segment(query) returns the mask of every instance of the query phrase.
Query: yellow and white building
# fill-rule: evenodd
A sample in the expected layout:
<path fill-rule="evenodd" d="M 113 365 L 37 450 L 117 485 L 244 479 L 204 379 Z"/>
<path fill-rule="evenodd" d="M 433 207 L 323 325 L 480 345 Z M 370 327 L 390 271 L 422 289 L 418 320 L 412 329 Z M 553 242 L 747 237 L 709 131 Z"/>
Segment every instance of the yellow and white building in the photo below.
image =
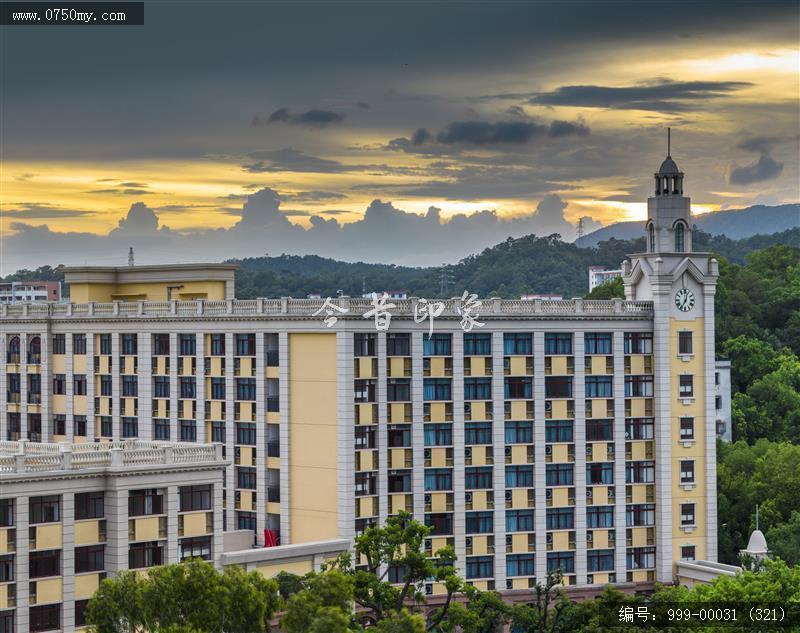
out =
<path fill-rule="evenodd" d="M 232 266 L 213 265 L 67 269 L 72 303 L 0 306 L 0 437 L 78 443 L 139 441 L 221 442 L 227 459 L 219 520 L 226 531 L 249 530 L 260 545 L 278 535 L 282 546 L 342 541 L 404 509 L 432 527 L 429 551 L 450 543 L 457 550 L 459 571 L 478 587 L 525 592 L 552 569 L 562 568 L 569 586 L 588 589 L 610 583 L 646 588 L 655 581 L 672 582 L 678 559 L 716 560 L 715 412 L 714 407 L 714 295 L 718 264 L 706 253 L 693 253 L 690 202 L 683 194 L 683 175 L 668 156 L 655 176 L 655 195 L 648 200 L 647 249 L 623 264 L 626 300 L 510 300 L 487 298 L 478 307 L 469 299 L 387 299 L 385 313 L 365 298 L 234 300 Z M 434 596 L 442 589 L 430 583 L 425 590 Z"/>

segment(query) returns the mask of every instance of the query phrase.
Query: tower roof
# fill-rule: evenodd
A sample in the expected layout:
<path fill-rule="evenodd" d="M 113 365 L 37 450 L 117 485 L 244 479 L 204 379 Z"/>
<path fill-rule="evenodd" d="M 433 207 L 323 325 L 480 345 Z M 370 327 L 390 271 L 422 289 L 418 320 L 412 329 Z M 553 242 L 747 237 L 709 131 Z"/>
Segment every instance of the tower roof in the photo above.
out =
<path fill-rule="evenodd" d="M 756 529 L 752 533 L 749 539 L 746 552 L 753 554 L 766 554 L 768 551 L 766 540 L 764 535 L 760 530 Z"/>
<path fill-rule="evenodd" d="M 669 154 L 662 163 L 658 171 L 659 174 L 664 175 L 676 175 L 681 173 L 677 165 Z"/>

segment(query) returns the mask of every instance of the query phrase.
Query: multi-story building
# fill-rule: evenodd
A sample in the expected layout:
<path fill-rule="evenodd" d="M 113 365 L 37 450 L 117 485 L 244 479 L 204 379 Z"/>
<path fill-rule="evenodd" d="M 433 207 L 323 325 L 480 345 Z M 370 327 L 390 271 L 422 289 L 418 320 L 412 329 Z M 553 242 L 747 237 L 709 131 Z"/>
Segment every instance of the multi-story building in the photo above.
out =
<path fill-rule="evenodd" d="M 61 282 L 55 281 L 14 281 L 0 283 L 0 303 L 10 303 L 61 301 Z"/>
<path fill-rule="evenodd" d="M 609 270 L 602 266 L 592 266 L 588 268 L 589 286 L 589 292 L 599 286 L 622 276 L 622 270 L 620 269 Z"/>
<path fill-rule="evenodd" d="M 723 358 L 717 358 L 715 366 L 715 411 L 717 436 L 722 440 L 726 442 L 731 442 L 733 437 L 732 430 L 731 399 L 731 360 Z"/>
<path fill-rule="evenodd" d="M 454 545 L 460 572 L 477 587 L 524 591 L 552 570 L 562 569 L 567 585 L 588 589 L 608 583 L 633 583 L 642 588 L 673 579 L 677 559 L 716 560 L 714 361 L 714 294 L 718 265 L 707 253 L 693 253 L 690 203 L 682 189 L 683 175 L 668 156 L 655 176 L 655 195 L 648 200 L 647 250 L 623 265 L 627 300 L 478 300 L 466 293 L 462 299 L 233 299 L 231 268 L 203 277 L 201 266 L 188 269 L 193 283 L 187 295 L 167 291 L 183 284 L 180 267 L 101 269 L 66 270 L 74 304 L 0 306 L 0 433 L 3 437 L 93 442 L 127 439 L 223 443 L 229 460 L 220 517 L 226 530 L 252 530 L 258 543 L 298 544 L 345 539 L 405 509 L 432 528 L 427 550 Z M 430 583 L 426 591 L 435 595 L 442 589 Z"/>

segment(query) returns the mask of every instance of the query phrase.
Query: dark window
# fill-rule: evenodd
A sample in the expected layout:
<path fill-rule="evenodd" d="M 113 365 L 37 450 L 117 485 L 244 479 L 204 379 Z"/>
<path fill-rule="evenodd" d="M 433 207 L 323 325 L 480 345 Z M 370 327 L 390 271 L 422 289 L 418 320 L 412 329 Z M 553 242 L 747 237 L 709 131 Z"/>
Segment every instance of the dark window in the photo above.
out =
<path fill-rule="evenodd" d="M 46 551 L 37 551 L 29 553 L 29 576 L 31 579 L 61 575 L 61 550 L 48 550 Z"/>
<path fill-rule="evenodd" d="M 94 545 L 85 547 L 75 547 L 75 573 L 104 571 L 104 545 Z"/>
<path fill-rule="evenodd" d="M 74 498 L 75 506 L 75 520 L 92 519 L 104 518 L 104 492 L 98 491 L 96 492 L 76 493 Z"/>
<path fill-rule="evenodd" d="M 255 334 L 235 334 L 236 354 L 238 356 L 254 356 L 256 352 L 255 347 Z"/>
<path fill-rule="evenodd" d="M 680 375 L 679 378 L 679 393 L 680 397 L 685 398 L 693 397 L 693 375 Z"/>
<path fill-rule="evenodd" d="M 410 393 L 410 379 L 404 379 L 390 378 L 387 382 L 387 400 L 390 402 L 406 402 L 411 400 Z"/>
<path fill-rule="evenodd" d="M 123 375 L 122 378 L 122 397 L 137 397 L 138 393 L 138 377 L 133 375 Z"/>
<path fill-rule="evenodd" d="M 625 436 L 626 440 L 649 440 L 654 438 L 654 418 L 628 418 L 626 421 L 626 425 Z"/>
<path fill-rule="evenodd" d="M 356 497 L 375 495 L 377 491 L 377 480 L 376 473 L 372 472 L 356 472 L 354 480 L 354 493 Z"/>
<path fill-rule="evenodd" d="M 505 471 L 505 482 L 507 488 L 523 487 L 528 488 L 533 487 L 533 466 L 506 466 Z"/>
<path fill-rule="evenodd" d="M 446 423 L 441 423 L 439 424 L 424 424 L 424 442 L 425 446 L 452 446 L 452 424 Z"/>
<path fill-rule="evenodd" d="M 128 505 L 128 513 L 130 517 L 153 515 L 158 515 L 163 514 L 163 495 L 156 489 L 143 489 L 141 490 L 134 490 L 129 492 Z"/>
<path fill-rule="evenodd" d="M 257 441 L 256 438 L 256 424 L 247 422 L 236 422 L 236 443 L 242 445 L 250 445 L 255 446 Z"/>
<path fill-rule="evenodd" d="M 612 440 L 613 428 L 613 421 L 610 419 L 591 419 L 586 421 L 586 441 L 608 441 Z"/>
<path fill-rule="evenodd" d="M 695 560 L 695 546 L 681 546 L 681 559 L 688 560 Z"/>
<path fill-rule="evenodd" d="M 226 396 L 225 379 L 220 377 L 216 377 L 211 379 L 211 399 L 216 400 L 225 400 Z"/>
<path fill-rule="evenodd" d="M 354 401 L 358 403 L 376 402 L 376 380 L 368 380 L 358 379 L 354 381 Z"/>
<path fill-rule="evenodd" d="M 75 600 L 74 604 L 75 610 L 74 609 L 75 625 L 77 627 L 82 627 L 87 625 L 86 615 L 89 599 L 84 599 L 82 600 Z"/>
<path fill-rule="evenodd" d="M 483 511 L 479 512 L 466 512 L 466 534 L 493 534 L 493 513 L 490 511 Z"/>
<path fill-rule="evenodd" d="M 20 357 L 20 341 L 19 337 L 15 336 L 10 338 L 8 342 L 7 355 L 7 363 L 11 364 L 15 364 L 19 363 Z"/>
<path fill-rule="evenodd" d="M 0 499 L 0 527 L 13 527 L 15 524 L 14 499 Z"/>
<path fill-rule="evenodd" d="M 655 547 L 641 547 L 637 548 L 629 548 L 626 554 L 626 562 L 628 570 L 654 568 L 655 566 L 655 560 L 656 552 Z"/>
<path fill-rule="evenodd" d="M 613 380 L 612 376 L 585 376 L 585 398 L 613 398 Z"/>
<path fill-rule="evenodd" d="M 624 335 L 624 354 L 652 354 L 653 335 L 649 332 L 626 332 Z"/>
<path fill-rule="evenodd" d="M 574 573 L 574 552 L 547 552 L 547 572 L 553 572 L 560 569 L 565 574 L 570 574 Z"/>
<path fill-rule="evenodd" d="M 29 413 L 28 416 L 28 439 L 32 441 L 41 442 L 42 440 L 42 432 L 41 415 Z"/>
<path fill-rule="evenodd" d="M 387 433 L 388 448 L 411 447 L 411 427 L 409 426 L 389 425 Z"/>
<path fill-rule="evenodd" d="M 196 353 L 196 339 L 195 334 L 179 334 L 179 356 L 194 356 Z"/>
<path fill-rule="evenodd" d="M 222 421 L 212 421 L 211 425 L 212 437 L 211 441 L 213 442 L 226 443 L 226 436 L 225 423 Z"/>
<path fill-rule="evenodd" d="M 678 354 L 692 354 L 692 331 L 682 331 L 678 333 Z"/>
<path fill-rule="evenodd" d="M 506 510 L 506 532 L 533 532 L 535 528 L 534 523 L 534 512 L 532 509 L 518 510 L 509 510 Z"/>
<path fill-rule="evenodd" d="M 354 355 L 358 357 L 371 356 L 376 356 L 376 351 L 375 347 L 376 343 L 376 335 L 371 333 L 354 333 Z"/>
<path fill-rule="evenodd" d="M 61 520 L 61 497 L 57 495 L 33 497 L 29 499 L 29 524 L 33 525 L 35 524 L 57 522 Z"/>
<path fill-rule="evenodd" d="M 465 490 L 487 490 L 493 487 L 492 467 L 467 467 L 465 470 Z"/>
<path fill-rule="evenodd" d="M 492 426 L 491 422 L 465 422 L 465 445 L 488 445 L 492 444 Z"/>
<path fill-rule="evenodd" d="M 237 529 L 242 530 L 251 530 L 255 532 L 257 528 L 257 521 L 256 514 L 252 512 L 246 512 L 240 511 L 236 513 L 236 521 Z"/>
<path fill-rule="evenodd" d="M 685 228 L 683 223 L 679 222 L 675 227 L 675 253 L 683 253 L 685 249 Z"/>
<path fill-rule="evenodd" d="M 388 493 L 400 493 L 411 492 L 411 471 L 403 470 L 398 471 L 390 470 L 388 474 Z"/>
<path fill-rule="evenodd" d="M 572 334 L 568 333 L 555 333 L 549 332 L 545 334 L 545 355 L 572 355 Z"/>
<path fill-rule="evenodd" d="M 180 506 L 180 512 L 207 510 L 211 509 L 212 485 L 200 485 L 196 486 L 181 487 L 179 490 Z"/>
<path fill-rule="evenodd" d="M 574 508 L 563 508 L 548 508 L 546 512 L 546 528 L 549 530 L 557 530 L 574 529 Z"/>
<path fill-rule="evenodd" d="M 41 360 L 41 338 L 37 336 L 32 338 L 29 342 L 28 346 L 27 361 L 30 364 L 40 364 Z"/>
<path fill-rule="evenodd" d="M 464 378 L 464 400 L 492 400 L 492 383 L 490 378 Z"/>
<path fill-rule="evenodd" d="M 154 382 L 154 390 L 153 397 L 158 398 L 169 398 L 170 394 L 170 380 L 168 376 L 156 376 L 153 378 Z"/>
<path fill-rule="evenodd" d="M 570 486 L 574 485 L 574 464 L 546 464 L 546 486 Z"/>
<path fill-rule="evenodd" d="M 464 345 L 464 349 L 463 352 L 465 356 L 486 356 L 491 355 L 491 335 L 488 333 L 465 333 L 463 341 Z"/>
<path fill-rule="evenodd" d="M 584 353 L 587 355 L 610 355 L 613 353 L 612 348 L 612 333 L 591 333 L 587 332 L 584 336 Z"/>
<path fill-rule="evenodd" d="M 530 399 L 533 397 L 532 392 L 532 378 L 522 377 L 507 377 L 504 381 L 504 399 Z"/>
<path fill-rule="evenodd" d="M 423 337 L 423 354 L 426 356 L 448 356 L 452 355 L 452 345 L 451 347 L 452 337 L 450 333 L 436 333 L 429 337 Z"/>
<path fill-rule="evenodd" d="M 216 333 L 211 334 L 211 338 L 210 355 L 215 356 L 225 356 L 225 334 Z"/>
<path fill-rule="evenodd" d="M 655 478 L 655 464 L 651 461 L 640 461 L 636 462 L 626 462 L 626 483 L 653 483 Z"/>
<path fill-rule="evenodd" d="M 184 377 L 180 377 L 180 397 L 186 399 L 192 399 L 196 397 L 196 381 L 194 377 Z"/>
<path fill-rule="evenodd" d="M 179 420 L 180 436 L 180 440 L 186 442 L 195 442 L 197 439 L 197 435 L 196 420 Z"/>
<path fill-rule="evenodd" d="M 236 467 L 237 477 L 237 488 L 255 490 L 256 488 L 256 469 L 251 467 Z"/>
<path fill-rule="evenodd" d="M 29 625 L 31 633 L 55 630 L 61 629 L 61 604 L 48 604 L 50 605 L 31 606 L 29 610 Z"/>
<path fill-rule="evenodd" d="M 452 476 L 452 470 L 439 468 L 440 469 L 426 469 L 424 476 L 424 487 L 425 491 L 450 491 L 453 489 Z"/>
<path fill-rule="evenodd" d="M 680 463 L 680 478 L 681 484 L 685 484 L 694 483 L 695 477 L 694 460 L 682 460 Z"/>
<path fill-rule="evenodd" d="M 52 347 L 53 345 L 52 353 L 55 354 L 62 355 L 66 353 L 66 338 L 65 334 L 54 334 L 52 341 Z"/>
<path fill-rule="evenodd" d="M 111 438 L 113 432 L 112 418 L 109 416 L 101 416 L 101 429 L 100 433 L 102 437 Z"/>
<path fill-rule="evenodd" d="M 100 342 L 100 355 L 112 355 L 112 341 L 111 334 L 105 333 L 107 334 L 100 334 L 99 338 Z"/>
<path fill-rule="evenodd" d="M 66 435 L 66 416 L 62 414 L 57 414 L 53 416 L 53 435 L 59 435 L 63 436 Z"/>
<path fill-rule="evenodd" d="M 130 569 L 135 569 L 151 567 L 164 564 L 164 549 L 163 545 L 157 542 L 136 543 L 129 546 L 129 558 L 128 565 Z"/>
<path fill-rule="evenodd" d="M 407 333 L 399 333 L 395 334 L 389 333 L 387 336 L 387 356 L 410 356 L 410 335 Z"/>
<path fill-rule="evenodd" d="M 452 399 L 452 380 L 445 378 L 424 378 L 424 400 L 429 401 L 448 401 Z"/>
<path fill-rule="evenodd" d="M 625 376 L 625 397 L 653 397 L 654 392 L 653 387 L 654 383 L 652 375 L 636 376 L 632 376 Z"/>
<path fill-rule="evenodd" d="M 354 447 L 356 450 L 369 449 L 375 449 L 376 440 L 375 425 L 359 425 L 354 428 Z"/>
<path fill-rule="evenodd" d="M 505 424 L 505 444 L 533 444 L 533 421 L 507 421 Z"/>
<path fill-rule="evenodd" d="M 73 376 L 73 395 L 86 395 L 87 385 L 86 376 L 77 374 Z M 108 378 L 110 379 L 110 375 Z"/>
<path fill-rule="evenodd" d="M 14 441 L 20 439 L 21 433 L 21 418 L 19 413 L 7 413 L 7 440 Z"/>
<path fill-rule="evenodd" d="M 589 550 L 587 556 L 587 572 L 599 572 L 614 571 L 614 550 L 608 550 Z"/>
<path fill-rule="evenodd" d="M 449 535 L 453 534 L 453 514 L 425 514 L 425 525 L 431 528 L 430 536 Z"/>
<path fill-rule="evenodd" d="M 74 415 L 74 435 L 86 437 L 87 433 L 87 421 L 86 416 L 82 415 Z"/>
<path fill-rule="evenodd" d="M 100 396 L 108 397 L 112 396 L 113 390 L 113 383 L 111 375 L 100 375 Z M 77 382 L 76 384 L 76 391 L 77 389 Z"/>
<path fill-rule="evenodd" d="M 186 538 L 181 540 L 179 545 L 180 549 L 180 560 L 182 561 L 194 558 L 199 558 L 207 561 L 211 560 L 211 536 L 200 537 Z"/>
<path fill-rule="evenodd" d="M 8 555 L 4 555 L 0 556 L 0 583 L 10 582 L 14 582 L 15 578 L 15 556 L 12 554 Z"/>
<path fill-rule="evenodd" d="M 506 573 L 508 577 L 529 576 L 535 575 L 535 554 L 509 554 L 506 560 Z"/>
<path fill-rule="evenodd" d="M 170 440 L 170 421 L 167 419 L 154 419 L 154 435 L 156 440 Z"/>
<path fill-rule="evenodd" d="M 504 355 L 508 356 L 517 355 L 523 355 L 528 356 L 532 355 L 532 335 L 529 333 L 504 333 Z"/>
<path fill-rule="evenodd" d="M 153 355 L 168 356 L 170 353 L 170 338 L 169 334 L 153 334 Z"/>
<path fill-rule="evenodd" d="M 694 439 L 694 418 L 690 417 L 680 417 L 680 440 L 690 440 Z"/>
<path fill-rule="evenodd" d="M 122 438 L 129 438 L 138 437 L 138 419 L 131 417 L 122 417 Z"/>
<path fill-rule="evenodd" d="M 568 442 L 573 442 L 573 420 L 546 420 L 545 425 L 545 439 L 547 443 Z"/>
<path fill-rule="evenodd" d="M 586 465 L 586 485 L 612 485 L 614 482 L 614 476 L 613 463 L 609 462 L 602 463 L 591 463 Z"/>
<path fill-rule="evenodd" d="M 256 397 L 256 382 L 254 378 L 236 378 L 237 399 L 241 401 L 255 401 Z"/>
<path fill-rule="evenodd" d="M 124 356 L 133 356 L 137 355 L 138 349 L 138 338 L 136 334 L 121 334 L 121 345 L 122 349 L 121 354 Z"/>
<path fill-rule="evenodd" d="M 481 556 L 479 557 L 468 557 L 466 565 L 466 575 L 467 579 L 487 578 L 494 578 L 494 558 L 491 556 Z"/>
<path fill-rule="evenodd" d="M 73 355 L 86 355 L 86 338 L 85 334 L 72 334 L 73 346 Z"/>
<path fill-rule="evenodd" d="M 614 506 L 591 506 L 587 508 L 587 528 L 592 529 L 597 529 L 614 528 Z"/>
<path fill-rule="evenodd" d="M 554 377 L 545 377 L 545 398 L 572 398 L 573 390 L 573 381 L 572 377 L 564 376 L 558 376 Z"/>

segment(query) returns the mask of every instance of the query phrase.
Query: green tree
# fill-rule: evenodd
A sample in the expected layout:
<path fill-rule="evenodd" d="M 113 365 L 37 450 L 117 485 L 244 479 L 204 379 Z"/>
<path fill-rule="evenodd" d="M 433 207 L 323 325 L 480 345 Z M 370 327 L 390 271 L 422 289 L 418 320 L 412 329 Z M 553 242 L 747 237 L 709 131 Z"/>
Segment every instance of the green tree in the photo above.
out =
<path fill-rule="evenodd" d="M 767 531 L 766 536 L 768 546 L 773 555 L 780 558 L 790 565 L 796 566 L 800 566 L 800 511 L 794 511 L 789 518 L 788 522 L 776 524 Z"/>
<path fill-rule="evenodd" d="M 360 630 L 353 617 L 354 605 L 354 582 L 352 577 L 334 568 L 320 573 L 312 572 L 303 578 L 304 588 L 290 597 L 287 603 L 285 614 L 281 620 L 281 629 L 287 633 L 346 633 Z"/>
<path fill-rule="evenodd" d="M 624 286 L 622 277 L 618 277 L 597 286 L 588 293 L 584 295 L 584 298 L 591 299 L 602 299 L 623 298 L 625 297 Z"/>

